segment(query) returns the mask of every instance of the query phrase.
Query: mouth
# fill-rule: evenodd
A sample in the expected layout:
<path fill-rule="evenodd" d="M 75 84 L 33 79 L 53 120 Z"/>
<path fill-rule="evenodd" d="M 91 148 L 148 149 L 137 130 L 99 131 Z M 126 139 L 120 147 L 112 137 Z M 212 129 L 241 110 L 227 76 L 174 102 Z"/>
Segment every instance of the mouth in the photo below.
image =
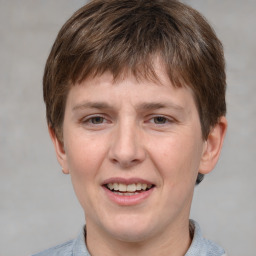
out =
<path fill-rule="evenodd" d="M 108 183 L 103 186 L 113 193 L 117 195 L 124 196 L 132 196 L 137 195 L 146 191 L 148 191 L 152 189 L 155 185 L 151 184 L 141 183 L 133 183 L 129 184 L 117 183 Z"/>

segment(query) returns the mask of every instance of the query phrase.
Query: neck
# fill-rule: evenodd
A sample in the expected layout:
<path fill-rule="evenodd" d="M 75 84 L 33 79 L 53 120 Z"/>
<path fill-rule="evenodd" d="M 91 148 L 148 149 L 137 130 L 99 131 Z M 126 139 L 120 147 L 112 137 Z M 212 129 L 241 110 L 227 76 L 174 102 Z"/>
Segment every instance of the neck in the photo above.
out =
<path fill-rule="evenodd" d="M 104 256 L 119 256 L 138 255 L 143 256 L 154 255 L 169 256 L 171 251 L 171 256 L 181 256 L 185 255 L 191 243 L 191 237 L 189 227 L 189 219 L 181 225 L 173 227 L 171 229 L 161 233 L 148 238 L 143 241 L 135 242 L 131 242 L 121 241 L 112 237 L 108 235 L 104 234 L 98 232 L 97 227 L 91 226 L 88 222 L 87 227 L 87 235 L 86 239 L 87 247 L 90 252 L 91 256 L 102 256 L 104 251 Z"/>

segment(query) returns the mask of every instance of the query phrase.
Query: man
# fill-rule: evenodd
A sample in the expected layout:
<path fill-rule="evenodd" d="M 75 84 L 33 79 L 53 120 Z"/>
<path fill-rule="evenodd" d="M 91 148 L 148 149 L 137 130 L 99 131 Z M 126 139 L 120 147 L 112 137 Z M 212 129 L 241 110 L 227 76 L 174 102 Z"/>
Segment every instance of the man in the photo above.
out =
<path fill-rule="evenodd" d="M 77 197 L 85 213 L 86 227 L 77 239 L 48 250 L 38 255 L 184 255 L 211 255 L 222 256 L 225 252 L 221 247 L 203 238 L 198 224 L 189 218 L 194 186 L 202 180 L 203 176 L 211 171 L 217 163 L 227 127 L 225 96 L 225 66 L 222 45 L 205 19 L 195 10 L 177 1 L 171 0 L 154 0 L 150 1 L 128 0 L 96 0 L 90 2 L 75 13 L 64 25 L 60 31 L 47 61 L 44 76 L 44 98 L 50 135 L 54 144 L 58 160 L 65 174 L 70 174 Z"/>

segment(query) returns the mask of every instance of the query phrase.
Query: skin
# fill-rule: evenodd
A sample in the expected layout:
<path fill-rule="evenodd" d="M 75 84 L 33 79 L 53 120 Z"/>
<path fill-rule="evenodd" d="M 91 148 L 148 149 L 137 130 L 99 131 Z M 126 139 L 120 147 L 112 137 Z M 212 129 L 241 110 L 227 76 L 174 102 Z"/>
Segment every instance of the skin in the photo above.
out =
<path fill-rule="evenodd" d="M 110 73 L 88 79 L 70 89 L 67 99 L 63 127 L 63 144 L 58 140 L 53 130 L 49 129 L 56 151 L 58 160 L 63 168 L 63 172 L 71 175 L 72 182 L 78 199 L 85 212 L 87 235 L 86 241 L 89 251 L 93 255 L 125 255 L 171 255 L 184 255 L 191 244 L 191 239 L 189 235 L 189 216 L 195 183 L 198 171 L 205 174 L 210 172 L 214 167 L 218 159 L 222 145 L 227 125 L 225 117 L 221 117 L 218 124 L 212 129 L 207 140 L 203 141 L 199 116 L 191 90 L 186 87 L 174 88 L 161 67 L 158 63 L 155 69 L 159 77 L 159 81 L 138 80 L 130 74 L 114 82 Z M 154 185 L 150 195 L 134 204 L 120 204 L 110 198 L 103 185 L 106 180 L 111 178 L 136 179 L 142 179 Z"/>

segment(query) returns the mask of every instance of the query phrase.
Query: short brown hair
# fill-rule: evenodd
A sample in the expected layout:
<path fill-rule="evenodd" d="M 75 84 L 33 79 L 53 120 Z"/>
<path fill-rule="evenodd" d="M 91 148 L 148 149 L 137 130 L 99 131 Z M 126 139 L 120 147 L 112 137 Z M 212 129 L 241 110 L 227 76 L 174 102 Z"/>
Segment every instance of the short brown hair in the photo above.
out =
<path fill-rule="evenodd" d="M 128 70 L 138 78 L 142 76 L 143 78 L 156 77 L 153 66 L 155 57 L 159 55 L 165 66 L 167 74 L 174 86 L 189 86 L 193 91 L 200 118 L 203 138 L 207 139 L 210 130 L 226 112 L 225 93 L 226 85 L 225 64 L 222 45 L 214 31 L 202 15 L 190 7 L 176 0 L 93 0 L 77 11 L 62 27 L 53 46 L 47 61 L 43 80 L 44 100 L 45 100 L 48 125 L 55 131 L 57 137 L 62 141 L 62 125 L 64 116 L 66 100 L 70 87 L 75 84 L 81 82 L 89 76 L 96 76 L 110 70 L 115 79 Z"/>

